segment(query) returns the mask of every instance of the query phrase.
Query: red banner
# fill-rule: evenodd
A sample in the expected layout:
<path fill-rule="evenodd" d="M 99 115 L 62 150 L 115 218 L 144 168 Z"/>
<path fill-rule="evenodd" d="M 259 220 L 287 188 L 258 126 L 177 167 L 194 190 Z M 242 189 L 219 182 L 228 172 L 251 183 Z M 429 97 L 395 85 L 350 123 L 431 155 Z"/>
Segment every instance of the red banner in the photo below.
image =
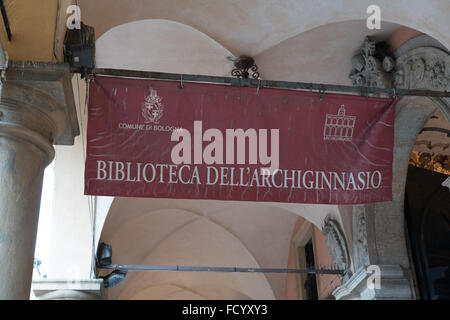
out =
<path fill-rule="evenodd" d="M 333 204 L 351 204 L 390 201 L 392 197 L 392 169 L 394 121 L 396 100 L 336 94 L 320 94 L 296 91 L 264 88 L 260 89 L 209 84 L 185 83 L 181 90 L 179 82 L 98 77 L 90 84 L 89 95 L 87 154 L 85 176 L 85 194 L 94 195 L 187 199 L 205 199 Z"/>

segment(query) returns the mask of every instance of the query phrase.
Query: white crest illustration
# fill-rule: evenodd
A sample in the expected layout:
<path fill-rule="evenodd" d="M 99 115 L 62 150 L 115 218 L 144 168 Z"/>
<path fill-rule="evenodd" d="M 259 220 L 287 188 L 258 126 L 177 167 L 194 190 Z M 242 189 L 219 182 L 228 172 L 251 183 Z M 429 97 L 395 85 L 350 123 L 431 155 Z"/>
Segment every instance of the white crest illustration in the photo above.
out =
<path fill-rule="evenodd" d="M 145 101 L 142 108 L 142 114 L 145 119 L 145 123 L 153 123 L 157 124 L 163 115 L 164 107 L 162 101 L 162 97 L 158 96 L 157 91 L 150 87 L 150 94 L 147 96 L 145 96 Z"/>
<path fill-rule="evenodd" d="M 346 110 L 344 104 L 342 104 L 338 111 L 338 115 L 327 114 L 324 126 L 324 133 L 323 140 L 346 141 L 352 141 L 354 130 L 356 116 L 346 116 Z"/>

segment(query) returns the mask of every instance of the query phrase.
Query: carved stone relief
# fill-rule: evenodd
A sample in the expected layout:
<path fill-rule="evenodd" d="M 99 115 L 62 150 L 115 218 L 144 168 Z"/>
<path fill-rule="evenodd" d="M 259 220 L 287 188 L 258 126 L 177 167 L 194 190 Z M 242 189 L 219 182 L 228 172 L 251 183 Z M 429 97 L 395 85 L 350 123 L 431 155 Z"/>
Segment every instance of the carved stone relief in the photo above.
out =
<path fill-rule="evenodd" d="M 383 87 L 391 87 L 391 79 L 388 73 L 392 71 L 394 67 L 394 60 L 390 56 L 386 54 L 386 50 L 377 50 L 377 43 L 372 38 L 366 37 L 362 46 L 360 53 L 352 57 L 352 64 L 353 68 L 349 76 L 352 81 L 353 85 L 358 86 Z M 380 51 L 384 51 L 381 54 Z"/>
<path fill-rule="evenodd" d="M 392 54 L 383 43 L 377 43 L 370 37 L 366 37 L 361 48 L 360 53 L 352 57 L 351 61 L 353 68 L 349 76 L 354 86 L 367 86 L 387 88 L 393 87 L 397 88 L 412 89 L 448 90 L 450 83 L 450 57 L 447 51 L 434 47 L 416 47 L 399 56 L 396 60 L 393 59 Z"/>
<path fill-rule="evenodd" d="M 429 47 L 420 47 L 411 50 L 399 57 L 396 61 L 396 71 L 394 75 L 394 84 L 396 88 L 417 89 L 442 90 L 446 90 L 450 83 L 450 57 L 448 53 L 440 49 Z"/>
<path fill-rule="evenodd" d="M 355 270 L 370 265 L 370 261 L 368 251 L 367 241 L 366 222 L 366 214 L 364 205 L 353 205 L 353 211 L 352 226 L 353 232 L 354 264 Z"/>
<path fill-rule="evenodd" d="M 324 222 L 323 226 L 322 231 L 326 238 L 327 246 L 330 254 L 335 264 L 339 269 L 348 271 L 350 266 L 349 254 L 345 238 L 337 222 L 329 217 L 327 217 Z"/>

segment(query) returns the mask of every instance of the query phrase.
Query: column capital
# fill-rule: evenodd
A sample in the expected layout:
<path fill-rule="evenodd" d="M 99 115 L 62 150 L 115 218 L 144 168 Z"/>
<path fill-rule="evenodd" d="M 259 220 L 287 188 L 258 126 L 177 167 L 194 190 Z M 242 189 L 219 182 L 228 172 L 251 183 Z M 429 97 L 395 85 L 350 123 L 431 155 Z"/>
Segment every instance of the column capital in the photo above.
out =
<path fill-rule="evenodd" d="M 10 124 L 28 129 L 37 133 L 52 144 L 63 145 L 73 145 L 75 136 L 80 134 L 72 86 L 72 75 L 69 70 L 68 64 L 39 62 L 28 62 L 10 61 L 2 85 L 0 108 L 2 125 Z"/>

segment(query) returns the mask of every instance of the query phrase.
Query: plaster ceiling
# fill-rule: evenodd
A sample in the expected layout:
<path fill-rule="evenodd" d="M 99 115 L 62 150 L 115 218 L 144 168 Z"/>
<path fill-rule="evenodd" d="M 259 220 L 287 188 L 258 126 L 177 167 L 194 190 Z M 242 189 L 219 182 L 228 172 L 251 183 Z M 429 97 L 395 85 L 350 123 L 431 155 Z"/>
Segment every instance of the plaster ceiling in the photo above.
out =
<path fill-rule="evenodd" d="M 322 25 L 351 20 L 363 20 L 367 19 L 366 8 L 374 2 L 370 0 L 355 1 L 351 0 L 339 0 L 315 2 L 304 0 L 248 0 L 244 1 L 234 0 L 96 0 L 79 0 L 82 20 L 87 24 L 95 27 L 97 38 L 114 27 L 133 21 L 149 19 L 161 19 L 180 23 L 193 28 L 213 39 L 235 55 L 246 54 L 256 56 L 286 40 Z M 67 15 L 66 8 L 75 0 L 4 0 L 13 36 L 12 42 L 7 41 L 4 25 L 0 26 L 0 40 L 11 59 L 37 61 L 62 61 L 62 48 Z M 387 22 L 409 27 L 425 33 L 435 38 L 446 46 L 450 48 L 449 23 L 450 2 L 446 0 L 401 0 L 395 1 L 379 0 L 382 16 L 382 28 Z"/>
<path fill-rule="evenodd" d="M 181 23 L 189 26 L 209 36 L 235 55 L 245 54 L 255 56 L 275 46 L 281 42 L 313 28 L 330 23 L 352 20 L 365 20 L 367 7 L 374 2 L 370 0 L 355 1 L 349 0 L 318 1 L 298 0 L 248 0 L 244 1 L 234 0 L 167 0 L 163 1 L 155 0 L 80 0 L 83 21 L 87 24 L 95 27 L 97 37 L 101 36 L 113 27 L 129 22 L 146 19 L 163 19 Z M 388 22 L 395 23 L 419 30 L 430 35 L 443 43 L 448 47 L 450 43 L 448 16 L 450 9 L 450 3 L 446 0 L 430 0 L 425 2 L 421 0 L 401 0 L 395 1 L 381 0 L 376 4 L 380 5 L 383 23 Z"/>
<path fill-rule="evenodd" d="M 57 11 L 58 9 L 57 0 L 4 0 L 4 2 L 12 34 L 12 38 L 9 42 L 3 23 L 3 19 L 0 19 L 0 40 L 4 50 L 8 52 L 10 59 L 22 61 L 32 60 L 33 61 L 53 61 L 54 34 L 55 34 Z"/>
<path fill-rule="evenodd" d="M 179 23 L 166 20 L 140 20 L 115 27 L 103 34 L 96 42 L 96 63 L 99 68 L 111 68 L 193 74 L 204 74 L 220 76 L 229 76 L 233 68 L 232 63 L 226 58 L 232 53 L 210 37 L 189 26 Z M 275 46 L 261 53 L 255 57 L 262 79 L 346 84 L 351 84 L 348 75 L 351 69 L 351 57 L 358 51 L 365 36 L 369 35 L 373 36 L 378 40 L 386 40 L 393 31 L 399 27 L 395 24 L 384 23 L 382 30 L 368 32 L 365 28 L 365 21 L 360 20 L 335 23 L 318 27 L 281 42 Z M 118 45 L 127 42 L 127 46 Z"/>
<path fill-rule="evenodd" d="M 231 266 L 273 268 L 287 268 L 291 235 L 302 206 L 285 206 L 293 211 L 284 209 L 282 205 L 226 201 L 123 198 L 116 198 L 110 209 L 103 230 L 100 241 L 111 244 L 113 248 L 113 263 L 124 264 L 214 266 Z M 186 288 L 213 284 L 234 290 L 252 298 L 271 299 L 275 297 L 279 299 L 285 296 L 285 276 L 273 274 L 253 276 L 238 274 L 214 274 L 207 276 L 203 273 L 187 273 L 177 274 L 169 272 L 159 272 L 155 275 L 147 273 L 131 274 L 123 284 L 108 290 L 108 298 L 128 298 L 152 286 L 159 285 L 176 284 Z M 322 220 L 326 214 L 332 213 L 336 206 L 304 206 L 310 218 Z"/>

